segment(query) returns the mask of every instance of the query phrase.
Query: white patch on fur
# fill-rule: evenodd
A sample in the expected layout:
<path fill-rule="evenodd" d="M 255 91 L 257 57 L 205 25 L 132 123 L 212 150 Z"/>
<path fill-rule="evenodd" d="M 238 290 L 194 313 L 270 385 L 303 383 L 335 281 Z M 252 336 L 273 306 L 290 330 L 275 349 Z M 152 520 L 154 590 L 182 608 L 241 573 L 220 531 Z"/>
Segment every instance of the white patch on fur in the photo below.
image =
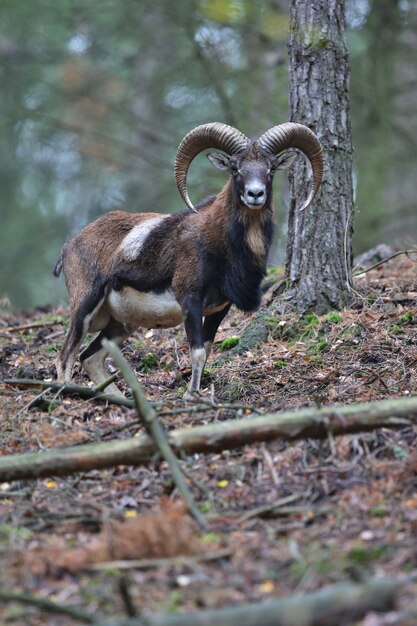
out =
<path fill-rule="evenodd" d="M 191 350 L 192 354 L 192 366 L 200 367 L 202 369 L 204 366 L 206 359 L 206 352 L 205 348 L 195 348 Z"/>
<path fill-rule="evenodd" d="M 203 311 L 203 316 L 209 316 L 224 309 L 229 303 L 229 301 L 226 301 L 218 305 L 212 305 L 204 308 Z"/>
<path fill-rule="evenodd" d="M 211 341 L 206 341 L 204 344 L 204 346 L 206 354 L 206 362 L 209 357 L 212 349 L 213 342 Z"/>
<path fill-rule="evenodd" d="M 106 307 L 112 317 L 117 320 L 134 328 L 140 327 L 151 328 L 167 328 L 176 326 L 183 322 L 183 316 L 181 308 L 171 291 L 166 291 L 161 293 L 147 292 L 141 292 L 129 287 L 125 287 L 118 291 L 111 290 L 108 296 Z"/>
<path fill-rule="evenodd" d="M 137 258 L 144 243 L 147 237 L 154 228 L 159 225 L 166 216 L 162 215 L 163 216 L 150 218 L 141 221 L 125 236 L 120 245 L 120 249 L 123 253 L 127 261 L 131 261 Z"/>
<path fill-rule="evenodd" d="M 189 400 L 194 398 L 194 394 L 198 394 L 200 387 L 201 378 L 206 360 L 206 352 L 205 348 L 195 348 L 191 350 L 192 372 L 192 376 L 186 394 L 184 395 L 184 399 Z"/>
<path fill-rule="evenodd" d="M 246 236 L 246 240 L 248 245 L 254 254 L 256 256 L 262 258 L 265 254 L 265 244 L 261 227 L 261 225 L 257 219 L 255 222 L 251 222 L 247 230 Z"/>
<path fill-rule="evenodd" d="M 105 293 L 105 294 L 90 314 L 86 315 L 83 322 L 83 337 L 89 332 L 93 333 L 104 329 L 107 325 L 110 320 L 110 316 L 105 311 L 102 306 L 105 301 L 107 293 L 107 287 Z"/>

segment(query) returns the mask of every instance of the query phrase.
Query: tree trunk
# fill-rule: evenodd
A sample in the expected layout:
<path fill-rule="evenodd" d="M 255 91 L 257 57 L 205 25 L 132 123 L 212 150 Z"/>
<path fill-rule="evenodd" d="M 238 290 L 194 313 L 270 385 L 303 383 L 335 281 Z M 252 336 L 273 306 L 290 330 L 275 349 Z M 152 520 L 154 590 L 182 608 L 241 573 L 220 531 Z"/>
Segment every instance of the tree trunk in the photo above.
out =
<path fill-rule="evenodd" d="M 320 192 L 311 206 L 303 213 L 298 212 L 310 184 L 310 176 L 305 163 L 299 158 L 290 173 L 290 206 L 286 265 L 287 297 L 291 298 L 299 312 L 313 311 L 319 314 L 333 308 L 340 309 L 348 303 L 351 297 L 351 284 L 352 250 L 351 246 L 353 201 L 352 172 L 352 149 L 348 91 L 349 70 L 348 55 L 344 40 L 345 22 L 343 0 L 291 0 L 289 49 L 290 57 L 290 120 L 308 125 L 322 141 L 325 158 L 325 166 L 323 183 Z"/>

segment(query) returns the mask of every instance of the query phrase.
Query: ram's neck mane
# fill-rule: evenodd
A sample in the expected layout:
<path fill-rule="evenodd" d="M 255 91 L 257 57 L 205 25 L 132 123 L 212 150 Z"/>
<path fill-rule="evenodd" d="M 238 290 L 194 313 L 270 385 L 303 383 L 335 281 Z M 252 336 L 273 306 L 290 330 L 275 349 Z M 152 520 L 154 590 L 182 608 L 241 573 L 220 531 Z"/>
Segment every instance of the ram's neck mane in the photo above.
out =
<path fill-rule="evenodd" d="M 258 308 L 261 299 L 260 286 L 266 270 L 266 262 L 273 235 L 273 213 L 270 204 L 258 211 L 252 210 L 243 206 L 235 191 L 232 181 L 230 179 L 216 197 L 209 203 L 211 220 L 207 226 L 211 232 L 211 237 L 217 238 L 225 250 L 227 268 L 224 283 L 225 295 L 240 309 L 246 311 L 252 311 Z"/>

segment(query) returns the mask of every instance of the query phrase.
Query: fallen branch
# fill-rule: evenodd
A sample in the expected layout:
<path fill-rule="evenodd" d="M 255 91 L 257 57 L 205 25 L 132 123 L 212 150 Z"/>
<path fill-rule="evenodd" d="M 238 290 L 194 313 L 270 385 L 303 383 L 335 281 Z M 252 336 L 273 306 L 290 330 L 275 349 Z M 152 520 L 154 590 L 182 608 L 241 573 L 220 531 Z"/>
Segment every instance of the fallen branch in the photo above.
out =
<path fill-rule="evenodd" d="M 200 452 L 217 452 L 223 450 L 237 448 L 250 444 L 277 439 L 292 440 L 307 438 L 325 439 L 329 434 L 341 435 L 368 431 L 383 427 L 388 428 L 403 428 L 413 424 L 411 418 L 417 418 L 417 397 L 354 404 L 346 406 L 338 405 L 320 408 L 306 408 L 288 412 L 236 419 L 208 425 L 169 431 L 169 441 L 174 450 L 189 455 Z M 141 465 L 149 462 L 157 450 L 156 445 L 147 434 L 137 438 L 93 444 L 89 444 L 37 453 L 19 454 L 0 457 L 0 481 L 6 481 L 56 475 L 63 475 L 119 465 Z"/>
<path fill-rule="evenodd" d="M 6 379 L 2 380 L 4 384 L 20 388 L 31 387 L 38 387 L 57 390 L 64 395 L 77 395 L 84 399 L 92 399 L 119 405 L 134 409 L 134 402 L 133 400 L 105 393 L 100 389 L 105 384 L 109 384 L 114 379 L 111 377 L 97 387 L 90 387 L 67 383 L 61 383 L 57 381 L 49 381 L 18 378 Z"/>
<path fill-rule="evenodd" d="M 344 583 L 311 594 L 297 594 L 291 597 L 271 600 L 267 603 L 255 604 L 248 604 L 227 608 L 173 615 L 142 616 L 148 621 L 133 620 L 125 621 L 123 626 L 138 626 L 143 623 L 152 626 L 205 626 L 213 624 L 217 626 L 259 626 L 292 626 L 297 623 L 306 626 L 333 626 L 359 619 L 369 611 L 387 611 L 393 608 L 395 598 L 399 590 L 399 584 L 389 579 L 375 579 L 367 584 Z"/>
<path fill-rule="evenodd" d="M 3 332 L 11 333 L 16 332 L 38 328 L 45 328 L 50 326 L 54 326 L 58 324 L 62 324 L 62 320 L 51 320 L 53 321 L 37 322 L 31 322 L 15 326 L 10 326 L 3 329 Z"/>
<path fill-rule="evenodd" d="M 112 375 L 105 381 L 99 385 L 92 387 L 70 383 L 61 383 L 57 381 L 48 381 L 35 379 L 13 378 L 1 380 L 4 384 L 21 389 L 37 387 L 47 389 L 54 389 L 58 391 L 60 395 L 77 395 L 84 399 L 97 400 L 113 404 L 117 404 L 129 408 L 134 408 L 135 404 L 132 399 L 124 398 L 110 394 L 103 393 L 103 388 L 115 380 L 116 376 Z M 255 413 L 261 414 L 261 411 L 252 405 L 228 403 L 219 403 L 202 400 L 202 404 L 196 404 L 187 407 L 181 399 L 181 406 L 170 409 L 161 408 L 157 410 L 158 416 L 164 417 L 170 415 L 191 414 L 216 410 L 220 410 L 249 411 Z M 169 403 L 157 403 L 150 403 L 155 408 Z"/>
<path fill-rule="evenodd" d="M 0 603 L 18 602 L 18 603 L 30 606 L 34 606 L 43 612 L 54 614 L 65 615 L 81 623 L 90 624 L 101 624 L 95 618 L 75 608 L 57 603 L 44 598 L 39 598 L 29 594 L 3 590 L 0 590 Z"/>
<path fill-rule="evenodd" d="M 387 611 L 392 609 L 397 595 L 401 588 L 407 581 L 400 582 L 385 578 L 376 578 L 365 584 L 349 582 L 339 584 L 317 592 L 306 594 L 297 594 L 287 598 L 273 599 L 267 602 L 252 604 L 243 604 L 231 607 L 178 614 L 142 614 L 135 617 L 106 619 L 99 615 L 94 618 L 80 612 L 65 612 L 65 607 L 51 602 L 23 594 L 8 592 L 0 592 L 0 601 L 15 601 L 33 605 L 43 610 L 69 615 L 80 622 L 108 626 L 206 626 L 214 624 L 218 626 L 259 626 L 292 626 L 297 623 L 306 626 L 336 626 L 341 623 L 350 623 L 361 618 L 369 611 Z"/>
<path fill-rule="evenodd" d="M 125 560 L 104 562 L 91 564 L 85 567 L 85 571 L 102 571 L 110 568 L 113 570 L 117 569 L 122 570 L 138 569 L 142 570 L 155 569 L 166 566 L 174 566 L 187 565 L 213 561 L 231 557 L 233 553 L 229 548 L 226 548 L 215 552 L 206 553 L 189 556 L 181 556 L 162 558 L 151 558 L 135 560 Z"/>

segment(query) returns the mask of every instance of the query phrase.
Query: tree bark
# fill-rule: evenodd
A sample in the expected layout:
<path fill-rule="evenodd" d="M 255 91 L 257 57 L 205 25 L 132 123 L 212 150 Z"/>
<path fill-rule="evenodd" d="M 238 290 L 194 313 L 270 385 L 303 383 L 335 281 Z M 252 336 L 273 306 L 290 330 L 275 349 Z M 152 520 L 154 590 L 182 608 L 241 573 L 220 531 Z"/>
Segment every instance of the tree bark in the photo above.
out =
<path fill-rule="evenodd" d="M 396 428 L 404 428 L 412 424 L 409 418 L 417 418 L 417 398 L 403 398 L 344 406 L 340 405 L 321 408 L 308 408 L 286 412 L 232 420 L 205 426 L 199 426 L 188 429 L 180 429 L 169 432 L 169 441 L 173 449 L 189 455 L 200 452 L 207 453 L 242 447 L 264 441 L 268 442 L 280 438 L 290 441 L 303 438 L 326 438 L 328 434 L 339 435 L 368 431 L 381 427 Z M 0 481 L 34 478 L 55 475 L 64 475 L 120 465 L 139 465 L 148 463 L 157 451 L 157 446 L 147 434 L 142 437 L 52 450 L 40 453 L 19 454 L 0 457 Z"/>
<path fill-rule="evenodd" d="M 310 184 L 310 177 L 305 163 L 299 158 L 290 171 L 290 203 L 286 268 L 287 288 L 286 297 L 291 298 L 299 312 L 313 311 L 320 314 L 332 308 L 341 309 L 351 300 L 352 273 L 352 250 L 351 246 L 353 203 L 352 168 L 352 149 L 348 91 L 349 73 L 348 54 L 344 39 L 345 27 L 344 0 L 291 0 L 289 49 L 290 59 L 290 120 L 308 125 L 318 136 L 323 146 L 325 158 L 324 177 L 321 190 L 312 205 L 304 212 L 298 212 Z"/>

